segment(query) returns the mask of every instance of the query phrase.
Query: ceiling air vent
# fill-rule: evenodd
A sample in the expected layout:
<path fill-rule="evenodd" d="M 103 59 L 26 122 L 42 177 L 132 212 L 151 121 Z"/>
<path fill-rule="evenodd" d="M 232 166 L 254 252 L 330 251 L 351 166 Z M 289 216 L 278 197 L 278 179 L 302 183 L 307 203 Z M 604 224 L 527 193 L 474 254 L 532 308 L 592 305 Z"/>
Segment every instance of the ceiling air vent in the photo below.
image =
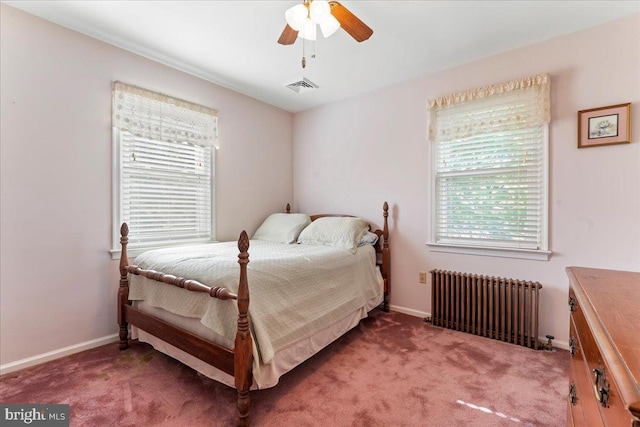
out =
<path fill-rule="evenodd" d="M 303 93 L 317 89 L 319 86 L 304 77 L 299 80 L 286 85 L 286 87 L 297 93 Z"/>

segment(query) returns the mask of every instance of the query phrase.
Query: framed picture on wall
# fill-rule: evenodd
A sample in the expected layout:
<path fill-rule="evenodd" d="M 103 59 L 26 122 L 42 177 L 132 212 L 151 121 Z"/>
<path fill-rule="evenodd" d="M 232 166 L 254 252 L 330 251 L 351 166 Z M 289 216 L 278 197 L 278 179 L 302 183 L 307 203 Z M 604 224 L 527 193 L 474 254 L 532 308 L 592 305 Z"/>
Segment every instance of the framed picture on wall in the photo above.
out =
<path fill-rule="evenodd" d="M 578 148 L 618 144 L 630 143 L 631 139 L 631 118 L 630 111 L 631 103 L 627 103 L 578 111 Z"/>

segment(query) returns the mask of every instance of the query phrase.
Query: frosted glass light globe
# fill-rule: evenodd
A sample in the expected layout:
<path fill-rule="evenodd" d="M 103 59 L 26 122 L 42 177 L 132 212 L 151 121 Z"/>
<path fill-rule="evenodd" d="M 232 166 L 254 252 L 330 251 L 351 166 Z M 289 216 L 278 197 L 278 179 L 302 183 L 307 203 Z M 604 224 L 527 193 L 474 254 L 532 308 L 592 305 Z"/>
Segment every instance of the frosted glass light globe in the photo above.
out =
<path fill-rule="evenodd" d="M 300 4 L 288 9 L 285 13 L 285 18 L 288 25 L 295 31 L 299 31 L 307 18 L 308 12 L 306 7 L 302 4 Z"/>
<path fill-rule="evenodd" d="M 308 40 L 316 41 L 316 31 L 317 33 L 316 24 L 309 18 L 304 20 L 302 27 L 298 33 L 298 37 Z"/>
<path fill-rule="evenodd" d="M 330 6 L 328 2 L 324 0 L 313 0 L 310 5 L 310 14 L 311 18 L 314 22 L 318 24 L 322 24 L 327 19 L 331 16 L 330 10 Z"/>
<path fill-rule="evenodd" d="M 324 38 L 327 38 L 337 31 L 340 27 L 340 23 L 338 21 L 333 15 L 329 15 L 328 19 L 326 19 L 323 23 L 319 24 Z"/>

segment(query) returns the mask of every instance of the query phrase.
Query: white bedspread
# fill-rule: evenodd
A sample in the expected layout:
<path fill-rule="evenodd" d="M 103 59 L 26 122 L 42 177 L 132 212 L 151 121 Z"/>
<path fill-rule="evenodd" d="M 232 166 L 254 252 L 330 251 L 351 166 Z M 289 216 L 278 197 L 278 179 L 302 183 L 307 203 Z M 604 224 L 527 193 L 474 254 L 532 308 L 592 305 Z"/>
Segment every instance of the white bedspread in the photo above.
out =
<path fill-rule="evenodd" d="M 248 280 L 250 292 L 249 312 L 254 340 L 262 362 L 268 365 L 276 352 L 342 319 L 382 292 L 382 278 L 375 264 L 375 249 L 369 245 L 358 248 L 356 254 L 335 247 L 276 243 L 252 240 L 249 249 Z M 237 242 L 225 242 L 213 244 L 164 249 L 146 252 L 135 259 L 134 264 L 144 269 L 150 269 L 199 281 L 210 286 L 224 286 L 237 293 L 239 274 Z M 202 324 L 233 342 L 237 325 L 237 306 L 234 301 L 222 301 L 201 293 L 192 292 L 131 274 L 129 298 L 133 300 L 146 300 L 148 304 L 186 317 L 199 318 Z"/>

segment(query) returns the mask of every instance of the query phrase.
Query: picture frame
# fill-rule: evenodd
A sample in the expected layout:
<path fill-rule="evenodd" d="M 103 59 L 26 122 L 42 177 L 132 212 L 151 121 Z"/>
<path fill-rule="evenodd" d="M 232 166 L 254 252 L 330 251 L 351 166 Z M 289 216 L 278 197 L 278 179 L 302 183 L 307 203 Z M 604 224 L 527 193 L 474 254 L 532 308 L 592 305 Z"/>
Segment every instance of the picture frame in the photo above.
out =
<path fill-rule="evenodd" d="M 578 148 L 630 143 L 631 139 L 631 103 L 626 103 L 578 111 Z"/>

